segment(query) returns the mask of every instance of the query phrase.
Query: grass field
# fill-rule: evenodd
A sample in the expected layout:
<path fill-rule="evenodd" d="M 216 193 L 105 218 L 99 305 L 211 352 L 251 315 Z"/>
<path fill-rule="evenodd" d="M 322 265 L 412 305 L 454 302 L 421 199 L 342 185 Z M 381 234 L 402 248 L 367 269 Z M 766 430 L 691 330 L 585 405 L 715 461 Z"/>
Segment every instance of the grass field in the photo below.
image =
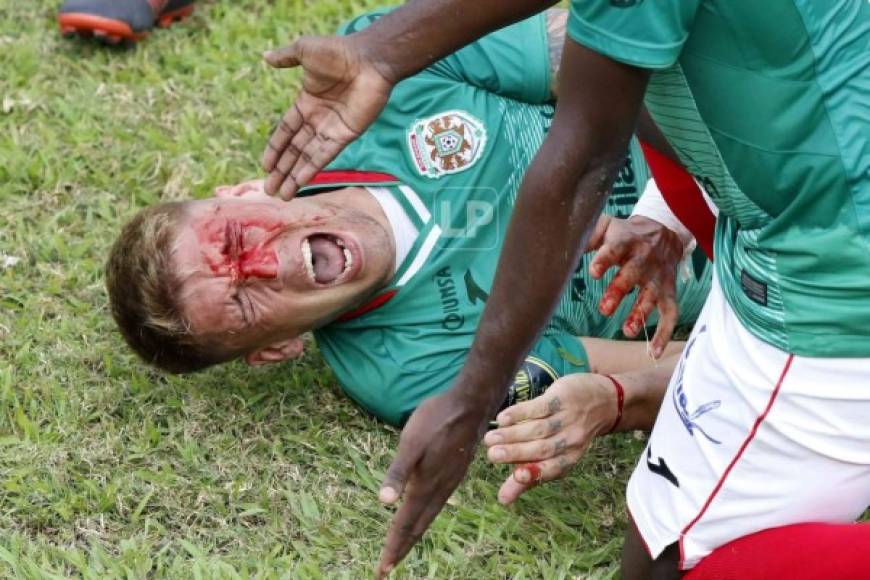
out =
<path fill-rule="evenodd" d="M 0 409 L 0 578 L 361 578 L 371 574 L 391 512 L 376 502 L 376 490 L 398 440 L 397 432 L 370 419 L 344 397 L 315 351 L 296 363 L 256 372 L 237 363 L 184 379 L 153 374 L 124 348 L 107 312 L 101 268 L 121 223 L 138 209 L 162 199 L 208 195 L 214 186 L 258 175 L 258 159 L 271 127 L 290 100 L 298 81 L 297 73 L 268 71 L 259 53 L 302 33 L 327 32 L 348 16 L 377 5 L 367 0 L 201 2 L 196 16 L 179 27 L 159 32 L 134 51 L 122 51 L 61 39 L 53 21 L 59 0 L 0 1 Z M 570 479 L 533 492 L 509 510 L 496 505 L 495 492 L 506 471 L 486 465 L 481 456 L 439 520 L 398 572 L 404 578 L 614 578 L 625 518 L 622 489 L 642 443 L 629 435 L 598 442 Z"/>

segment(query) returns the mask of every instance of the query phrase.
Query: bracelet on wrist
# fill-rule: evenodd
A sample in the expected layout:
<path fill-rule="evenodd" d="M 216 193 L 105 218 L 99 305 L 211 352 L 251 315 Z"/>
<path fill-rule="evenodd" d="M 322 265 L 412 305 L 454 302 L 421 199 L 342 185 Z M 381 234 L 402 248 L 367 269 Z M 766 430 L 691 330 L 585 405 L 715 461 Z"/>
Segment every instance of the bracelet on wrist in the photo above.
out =
<path fill-rule="evenodd" d="M 623 386 L 613 377 L 610 375 L 603 375 L 611 381 L 616 391 L 617 399 L 617 412 L 616 417 L 610 429 L 605 434 L 613 433 L 619 425 L 623 416 L 625 393 Z"/>

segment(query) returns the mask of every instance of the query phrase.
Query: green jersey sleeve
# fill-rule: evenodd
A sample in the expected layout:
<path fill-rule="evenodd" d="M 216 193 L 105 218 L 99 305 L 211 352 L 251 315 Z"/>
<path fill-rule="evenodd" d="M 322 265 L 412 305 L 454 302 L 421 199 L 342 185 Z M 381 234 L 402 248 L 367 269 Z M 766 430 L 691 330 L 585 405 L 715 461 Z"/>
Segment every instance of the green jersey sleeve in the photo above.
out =
<path fill-rule="evenodd" d="M 444 75 L 499 95 L 534 104 L 540 104 L 552 101 L 550 63 L 545 14 L 542 13 L 499 30 L 486 36 L 438 62 L 429 69 L 432 73 Z"/>
<path fill-rule="evenodd" d="M 423 400 L 448 390 L 464 363 L 473 338 L 470 333 L 460 337 L 428 331 L 419 327 L 352 329 L 327 328 L 315 332 L 320 351 L 335 374 L 344 392 L 366 410 L 389 424 L 402 425 Z M 589 371 L 586 353 L 578 339 L 566 333 L 552 333 L 541 338 L 528 355 L 518 373 L 505 401 L 505 406 L 530 399 L 541 394 L 558 378 L 565 374 Z"/>
<path fill-rule="evenodd" d="M 435 74 L 474 86 L 490 92 L 521 101 L 536 104 L 552 101 L 549 53 L 545 14 L 540 14 L 490 34 L 434 64 L 422 74 Z M 339 28 L 339 34 L 348 34 L 362 30 L 388 12 L 386 9 L 360 15 Z"/>
<path fill-rule="evenodd" d="M 675 63 L 688 37 L 688 32 L 701 0 L 571 0 L 568 34 L 570 38 L 580 44 L 615 60 L 643 68 L 659 69 L 669 67 Z"/>

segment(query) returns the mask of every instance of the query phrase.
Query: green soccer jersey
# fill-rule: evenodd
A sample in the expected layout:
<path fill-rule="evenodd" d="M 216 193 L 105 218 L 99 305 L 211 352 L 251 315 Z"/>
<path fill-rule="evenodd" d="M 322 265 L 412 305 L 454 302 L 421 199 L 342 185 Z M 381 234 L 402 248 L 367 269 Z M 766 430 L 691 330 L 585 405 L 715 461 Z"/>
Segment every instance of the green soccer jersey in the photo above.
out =
<path fill-rule="evenodd" d="M 716 271 L 726 297 L 742 323 L 759 338 L 783 350 L 806 356 L 870 357 L 870 3 L 866 0 L 610 0 L 572 1 L 568 34 L 577 42 L 621 62 L 654 70 L 645 102 L 686 165 L 702 179 L 720 211 L 715 240 Z"/>
<path fill-rule="evenodd" d="M 375 302 L 379 306 L 349 320 L 334 323 L 315 332 L 320 350 L 348 395 L 372 413 L 393 424 L 401 424 L 422 400 L 448 388 L 467 356 L 492 283 L 503 239 L 522 176 L 542 143 L 552 119 L 548 49 L 544 16 L 538 16 L 486 37 L 396 86 L 384 112 L 369 129 L 329 166 L 341 178 L 304 188 L 303 194 L 314 193 L 320 188 L 364 184 L 397 200 L 419 232 L 413 246 Z M 580 265 L 548 328 L 529 354 L 518 376 L 517 390 L 538 392 L 559 376 L 589 370 L 579 336 L 615 337 L 621 321 L 603 318 L 597 311 L 597 304 L 609 279 L 594 282 L 586 272 L 587 259 Z M 604 210 L 613 216 L 628 217 L 650 175 L 635 141 Z M 680 283 L 679 296 L 685 322 L 697 317 L 709 288 L 710 268 L 705 260 L 692 262 L 696 268 L 690 280 Z M 380 13 L 358 17 L 343 28 L 346 33 L 370 24 Z M 627 302 L 615 318 L 624 318 L 629 306 Z M 547 225 L 541 223 L 541 235 L 546 235 Z"/>

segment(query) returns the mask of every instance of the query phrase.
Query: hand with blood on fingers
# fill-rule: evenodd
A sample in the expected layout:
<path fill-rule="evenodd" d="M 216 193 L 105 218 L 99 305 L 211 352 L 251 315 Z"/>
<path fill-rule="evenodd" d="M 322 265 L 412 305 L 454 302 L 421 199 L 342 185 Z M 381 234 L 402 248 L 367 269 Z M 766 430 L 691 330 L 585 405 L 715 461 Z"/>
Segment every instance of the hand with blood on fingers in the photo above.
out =
<path fill-rule="evenodd" d="M 359 136 L 378 116 L 386 104 L 393 85 L 381 71 L 387 69 L 368 57 L 351 34 L 344 37 L 303 37 L 286 47 L 268 52 L 264 55 L 267 62 L 275 68 L 302 67 L 302 89 L 271 136 L 263 157 L 263 169 L 269 173 L 265 190 L 271 195 L 278 195 L 284 199 L 291 199 L 300 187 L 306 183 L 338 155 L 344 147 Z"/>
<path fill-rule="evenodd" d="M 426 400 L 412 415 L 402 432 L 398 452 L 386 475 L 379 494 L 380 502 L 389 505 L 395 504 L 404 493 L 404 501 L 394 516 L 382 551 L 376 574 L 377 579 L 386 577 L 407 554 L 420 538 L 464 477 L 478 444 L 488 424 L 488 406 L 466 401 L 455 387 L 443 394 Z"/>
<path fill-rule="evenodd" d="M 636 337 L 643 329 L 645 323 L 656 308 L 660 314 L 656 332 L 650 346 L 654 357 L 659 358 L 670 339 L 678 318 L 678 308 L 676 300 L 676 278 L 678 266 L 683 254 L 683 244 L 677 234 L 658 222 L 642 216 L 633 216 L 627 220 L 602 215 L 587 246 L 587 251 L 598 250 L 589 265 L 590 276 L 599 280 L 611 267 L 619 266 L 619 270 L 605 291 L 599 304 L 599 311 L 606 316 L 612 315 L 625 297 L 636 287 L 640 289 L 630 312 L 623 325 L 623 333 L 629 337 Z"/>
<path fill-rule="evenodd" d="M 503 411 L 497 416 L 498 428 L 486 434 L 484 441 L 489 461 L 498 464 L 519 464 L 502 485 L 498 494 L 498 501 L 507 506 L 534 485 L 562 477 L 576 464 L 586 451 L 593 437 L 609 431 L 614 425 L 618 407 L 617 396 L 611 381 L 605 376 L 593 374 L 574 374 L 560 378 L 541 397 L 517 404 Z"/>

